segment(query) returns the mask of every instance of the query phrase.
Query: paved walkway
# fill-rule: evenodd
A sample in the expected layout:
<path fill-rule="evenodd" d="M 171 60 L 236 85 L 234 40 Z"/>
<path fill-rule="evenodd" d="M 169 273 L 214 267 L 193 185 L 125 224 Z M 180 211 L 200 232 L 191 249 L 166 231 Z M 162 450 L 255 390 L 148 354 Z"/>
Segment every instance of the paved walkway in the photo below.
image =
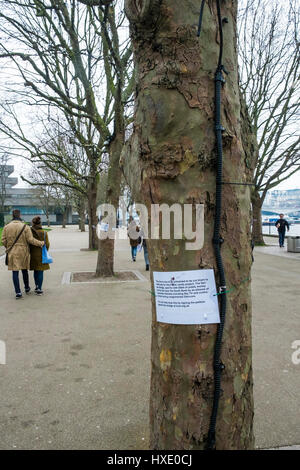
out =
<path fill-rule="evenodd" d="M 64 271 L 94 270 L 96 262 L 96 252 L 79 251 L 87 246 L 87 233 L 78 232 L 76 226 L 67 229 L 55 228 L 49 235 L 55 262 L 45 277 L 45 294 L 42 298 L 32 295 L 15 302 L 10 278 L 2 259 L 0 263 L 0 339 L 7 343 L 7 365 L 0 365 L 0 449 L 142 449 L 148 447 L 148 417 L 150 358 L 150 281 L 108 284 L 61 285 Z M 255 424 L 256 444 L 260 449 L 300 444 L 299 407 L 299 366 L 291 362 L 292 342 L 300 339 L 299 324 L 299 260 L 276 257 L 257 252 L 253 269 L 253 323 L 255 391 Z M 116 269 L 137 269 L 149 279 L 149 273 L 145 272 L 143 256 L 139 254 L 136 264 L 131 262 L 128 241 L 118 241 L 116 249 Z"/>
<path fill-rule="evenodd" d="M 259 246 L 255 247 L 255 252 L 272 255 L 273 256 L 278 256 L 290 259 L 292 259 L 300 261 L 300 253 L 296 253 L 288 252 L 287 249 L 287 240 L 284 248 L 280 248 L 278 244 L 278 240 L 274 237 L 264 237 L 265 242 L 268 246 Z"/>

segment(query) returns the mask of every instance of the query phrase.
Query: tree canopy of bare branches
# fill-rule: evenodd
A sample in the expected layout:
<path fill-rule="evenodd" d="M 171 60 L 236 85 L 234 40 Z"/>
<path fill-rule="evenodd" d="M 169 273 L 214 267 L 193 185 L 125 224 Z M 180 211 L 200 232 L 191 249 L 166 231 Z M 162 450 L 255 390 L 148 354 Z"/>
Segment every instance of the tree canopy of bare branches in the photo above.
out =
<path fill-rule="evenodd" d="M 258 242 L 262 242 L 261 227 L 261 207 L 268 191 L 290 177 L 300 169 L 299 134 L 296 123 L 299 115 L 299 8 L 294 0 L 286 1 L 276 0 L 272 2 L 253 0 L 245 0 L 240 2 L 239 33 L 240 87 L 247 106 L 249 117 L 257 143 L 251 164 L 254 169 L 253 179 L 254 187 L 252 198 L 254 222 L 253 229 L 254 239 Z"/>
<path fill-rule="evenodd" d="M 55 155 L 49 160 L 49 151 L 40 148 L 41 136 L 34 139 L 32 129 L 25 125 L 19 115 L 19 109 L 34 109 L 35 115 L 40 109 L 37 127 L 44 136 L 51 121 L 64 121 L 64 133 L 79 144 L 84 150 L 89 171 L 88 178 L 88 196 L 90 228 L 90 248 L 97 248 L 97 240 L 95 228 L 97 222 L 96 211 L 97 186 L 102 165 L 103 157 L 110 156 L 108 163 L 114 165 L 113 173 L 117 174 L 118 158 L 113 156 L 113 143 L 119 139 L 123 142 L 124 129 L 128 122 L 127 115 L 128 105 L 133 91 L 132 56 L 128 36 L 118 34 L 124 22 L 124 12 L 108 1 L 90 2 L 51 0 L 22 0 L 12 1 L 0 1 L 1 38 L 0 43 L 0 58 L 9 72 L 11 78 L 2 88 L 6 98 L 2 100 L 2 107 L 5 118 L 1 118 L 0 125 L 3 132 L 17 144 L 16 153 L 25 150 L 30 157 L 41 160 L 52 169 L 62 172 L 72 187 L 78 184 L 79 174 L 74 174 L 72 164 L 63 158 L 59 158 L 59 165 Z M 58 136 L 63 132 L 60 128 Z"/>

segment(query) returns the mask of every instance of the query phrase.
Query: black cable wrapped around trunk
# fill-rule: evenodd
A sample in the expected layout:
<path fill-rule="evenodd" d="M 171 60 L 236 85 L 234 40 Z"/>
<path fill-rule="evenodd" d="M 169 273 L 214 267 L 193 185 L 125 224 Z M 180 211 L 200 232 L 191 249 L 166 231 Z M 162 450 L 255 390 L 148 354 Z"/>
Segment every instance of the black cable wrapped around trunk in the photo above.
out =
<path fill-rule="evenodd" d="M 224 366 L 220 358 L 221 354 L 222 340 L 226 314 L 226 278 L 221 253 L 221 245 L 223 240 L 220 236 L 220 228 L 222 205 L 222 190 L 223 156 L 222 133 L 224 129 L 221 124 L 221 93 L 222 87 L 225 82 L 223 75 L 224 67 L 222 64 L 223 46 L 223 39 L 222 22 L 220 4 L 220 0 L 216 0 L 220 43 L 218 63 L 215 75 L 215 130 L 217 155 L 216 174 L 216 189 L 215 212 L 213 240 L 219 284 L 220 323 L 218 324 L 216 338 L 213 363 L 214 373 L 214 391 L 212 411 L 211 415 L 207 440 L 207 450 L 215 450 L 216 446 L 216 425 L 221 389 L 221 374 Z M 197 35 L 200 36 L 203 14 L 204 4 L 205 0 L 202 0 L 200 10 L 199 21 Z"/>

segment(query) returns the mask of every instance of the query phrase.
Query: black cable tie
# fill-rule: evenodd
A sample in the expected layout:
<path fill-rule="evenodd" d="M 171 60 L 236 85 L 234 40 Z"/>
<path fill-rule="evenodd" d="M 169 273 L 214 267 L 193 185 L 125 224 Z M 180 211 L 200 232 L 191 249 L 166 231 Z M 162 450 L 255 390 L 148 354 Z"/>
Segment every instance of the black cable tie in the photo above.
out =
<path fill-rule="evenodd" d="M 224 84 L 226 82 L 222 72 L 224 68 L 223 66 L 219 67 L 218 68 L 215 75 L 215 80 L 216 82 L 219 81 Z"/>
<path fill-rule="evenodd" d="M 225 368 L 224 362 L 223 364 L 220 360 L 218 363 L 214 364 L 214 370 L 217 371 L 223 372 L 223 371 Z"/>
<path fill-rule="evenodd" d="M 213 238 L 212 241 L 214 245 L 221 245 L 224 241 L 225 240 L 221 237 L 217 237 L 219 238 Z"/>

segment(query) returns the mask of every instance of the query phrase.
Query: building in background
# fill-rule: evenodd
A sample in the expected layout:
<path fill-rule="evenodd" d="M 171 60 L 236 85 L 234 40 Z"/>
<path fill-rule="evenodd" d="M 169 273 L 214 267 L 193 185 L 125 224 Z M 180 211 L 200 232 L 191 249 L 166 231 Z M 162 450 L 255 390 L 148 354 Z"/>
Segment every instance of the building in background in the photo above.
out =
<path fill-rule="evenodd" d="M 300 217 L 300 189 L 292 189 L 290 190 L 277 190 L 269 191 L 266 196 L 263 206 L 262 210 L 263 220 L 265 216 L 266 217 L 273 217 L 278 218 L 278 213 L 283 213 L 291 220 L 296 219 L 297 221 Z"/>
<path fill-rule="evenodd" d="M 22 219 L 27 222 L 31 222 L 32 218 L 36 215 L 40 215 L 43 223 L 47 223 L 47 218 L 40 192 L 38 188 L 15 188 L 18 182 L 18 178 L 9 176 L 14 172 L 14 165 L 0 165 L 0 208 L 0 212 L 4 212 L 5 220 L 9 220 L 9 216 L 14 209 L 19 209 L 22 215 Z M 63 209 L 54 204 L 49 206 L 48 215 L 49 223 L 58 225 L 62 224 L 63 218 Z M 78 215 L 74 214 L 71 206 L 66 209 L 66 223 L 68 224 L 77 223 Z"/>
<path fill-rule="evenodd" d="M 268 191 L 265 200 L 265 206 L 271 207 L 269 206 L 278 207 L 283 206 L 289 208 L 295 209 L 297 206 L 299 211 L 300 207 L 300 189 L 292 189 L 290 190 L 278 190 Z"/>

